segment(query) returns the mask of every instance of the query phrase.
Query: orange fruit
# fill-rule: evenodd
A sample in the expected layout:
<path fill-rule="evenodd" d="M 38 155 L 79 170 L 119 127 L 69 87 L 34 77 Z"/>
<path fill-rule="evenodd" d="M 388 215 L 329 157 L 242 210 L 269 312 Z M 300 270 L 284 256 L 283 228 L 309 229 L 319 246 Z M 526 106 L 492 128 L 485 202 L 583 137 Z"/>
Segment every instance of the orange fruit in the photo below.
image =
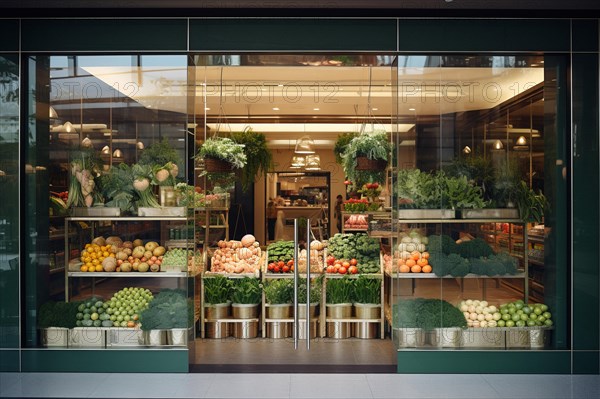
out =
<path fill-rule="evenodd" d="M 407 259 L 405 262 L 406 266 L 410 267 L 411 268 L 416 265 L 416 261 L 413 259 Z"/>
<path fill-rule="evenodd" d="M 431 273 L 432 271 L 432 267 L 430 265 L 426 265 L 422 267 L 422 272 L 425 273 Z"/>
<path fill-rule="evenodd" d="M 410 268 L 409 267 L 405 265 L 401 265 L 399 268 L 400 273 L 408 273 L 410 272 Z"/>
<path fill-rule="evenodd" d="M 422 272 L 421 271 L 421 266 L 417 265 L 415 265 L 411 267 L 411 272 L 416 273 Z"/>
<path fill-rule="evenodd" d="M 397 264 L 399 266 L 405 265 L 405 260 L 403 259 L 398 259 Z"/>
<path fill-rule="evenodd" d="M 98 272 L 102 272 L 103 270 L 103 269 L 102 265 L 96 265 L 95 267 L 95 271 Z"/>
<path fill-rule="evenodd" d="M 80 268 L 81 273 L 82 272 L 86 272 L 88 271 L 88 267 L 86 265 L 82 265 Z"/>
<path fill-rule="evenodd" d="M 411 254 L 412 259 L 417 260 L 421 258 L 421 253 L 418 251 L 413 251 Z"/>
<path fill-rule="evenodd" d="M 424 258 L 422 258 L 417 261 L 417 265 L 422 267 L 427 265 L 428 264 L 428 260 Z"/>
<path fill-rule="evenodd" d="M 428 259 L 430 255 L 428 252 L 423 252 L 421 255 L 423 258 Z"/>

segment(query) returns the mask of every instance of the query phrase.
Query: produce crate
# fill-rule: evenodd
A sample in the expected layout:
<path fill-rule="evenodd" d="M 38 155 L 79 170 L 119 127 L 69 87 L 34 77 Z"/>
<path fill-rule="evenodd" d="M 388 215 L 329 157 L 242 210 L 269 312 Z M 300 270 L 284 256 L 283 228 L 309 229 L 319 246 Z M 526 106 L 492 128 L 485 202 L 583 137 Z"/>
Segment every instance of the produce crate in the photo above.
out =
<path fill-rule="evenodd" d="M 143 217 L 182 217 L 186 216 L 187 207 L 138 207 L 138 216 Z"/>
<path fill-rule="evenodd" d="M 142 330 L 133 328 L 115 328 L 107 328 L 107 347 L 134 346 L 138 346 L 144 344 Z"/>
<path fill-rule="evenodd" d="M 106 347 L 106 328 L 94 327 L 75 327 L 70 331 L 69 336 L 69 346 L 74 347 L 85 347 L 102 348 Z"/>

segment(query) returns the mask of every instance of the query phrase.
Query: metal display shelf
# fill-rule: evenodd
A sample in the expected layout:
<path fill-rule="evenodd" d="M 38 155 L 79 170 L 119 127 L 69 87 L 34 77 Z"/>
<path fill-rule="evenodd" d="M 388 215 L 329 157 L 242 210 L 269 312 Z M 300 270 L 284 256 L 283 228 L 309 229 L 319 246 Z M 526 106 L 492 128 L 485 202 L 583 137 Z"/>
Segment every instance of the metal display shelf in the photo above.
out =
<path fill-rule="evenodd" d="M 99 221 L 124 222 L 134 222 L 157 221 L 186 221 L 189 219 L 186 217 L 182 217 L 156 216 L 152 217 L 132 216 L 125 217 L 121 216 L 117 217 L 71 217 L 65 218 L 66 222 L 82 221 L 87 222 Z"/>
<path fill-rule="evenodd" d="M 138 278 L 150 277 L 154 278 L 171 277 L 177 277 L 177 278 L 193 276 L 194 275 L 186 272 L 152 272 L 147 272 L 68 272 L 68 277 L 98 277 L 103 278 L 108 277 L 131 278 L 131 277 Z"/>
<path fill-rule="evenodd" d="M 523 224 L 523 221 L 518 219 L 454 219 L 398 219 L 398 222 L 404 224 L 443 224 L 454 223 L 461 224 L 484 223 L 504 223 Z"/>
<path fill-rule="evenodd" d="M 506 279 L 514 278 L 512 279 L 523 279 L 526 273 L 522 272 L 512 275 L 499 275 L 495 276 L 479 275 L 470 273 L 465 276 L 454 276 L 448 275 L 442 276 L 438 276 L 433 273 L 401 273 L 391 274 L 386 272 L 386 274 L 392 278 L 407 279 L 444 279 L 467 278 L 497 279 L 499 278 Z"/>

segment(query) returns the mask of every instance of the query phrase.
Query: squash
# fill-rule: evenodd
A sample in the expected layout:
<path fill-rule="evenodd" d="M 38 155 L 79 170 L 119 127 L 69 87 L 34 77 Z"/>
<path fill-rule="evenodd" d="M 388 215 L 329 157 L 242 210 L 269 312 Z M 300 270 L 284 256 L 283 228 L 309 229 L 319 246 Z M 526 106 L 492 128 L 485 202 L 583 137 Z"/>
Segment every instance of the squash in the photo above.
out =
<path fill-rule="evenodd" d="M 102 262 L 102 266 L 104 271 L 107 272 L 114 272 L 116 269 L 116 259 L 112 257 L 106 257 Z"/>
<path fill-rule="evenodd" d="M 91 243 L 94 244 L 99 245 L 97 246 L 102 246 L 106 245 L 104 237 L 100 236 L 93 239 Z"/>
<path fill-rule="evenodd" d="M 122 239 L 116 236 L 111 236 L 105 239 L 105 245 L 114 245 L 118 247 L 120 247 L 121 246 L 123 242 Z"/>
<path fill-rule="evenodd" d="M 160 265 L 156 264 L 152 264 L 150 267 L 150 271 L 153 272 L 159 272 L 160 270 Z"/>
<path fill-rule="evenodd" d="M 126 248 L 133 249 L 133 243 L 130 241 L 124 241 L 122 244 L 122 248 Z"/>
<path fill-rule="evenodd" d="M 145 248 L 142 246 L 138 246 L 133 249 L 132 254 L 133 257 L 138 259 L 143 257 L 144 256 Z"/>
<path fill-rule="evenodd" d="M 251 258 L 253 254 L 251 250 L 247 248 L 241 248 L 238 253 L 239 259 L 244 260 Z"/>
<path fill-rule="evenodd" d="M 145 243 L 145 247 L 146 251 L 152 251 L 157 247 L 159 246 L 157 242 L 152 241 Z"/>
<path fill-rule="evenodd" d="M 130 272 L 132 271 L 132 267 L 131 263 L 127 262 L 125 262 L 120 265 L 120 271 L 123 272 Z"/>
<path fill-rule="evenodd" d="M 142 240 L 140 239 L 135 239 L 132 243 L 133 248 L 140 246 L 143 246 L 144 245 Z"/>
<path fill-rule="evenodd" d="M 241 240 L 241 244 L 245 247 L 249 247 L 253 245 L 256 240 L 255 236 L 251 235 L 252 234 L 248 234 L 244 236 L 243 236 Z"/>
<path fill-rule="evenodd" d="M 116 254 L 115 258 L 118 260 L 126 260 L 128 256 L 124 251 L 118 251 Z M 106 259 L 108 259 L 107 257 Z"/>

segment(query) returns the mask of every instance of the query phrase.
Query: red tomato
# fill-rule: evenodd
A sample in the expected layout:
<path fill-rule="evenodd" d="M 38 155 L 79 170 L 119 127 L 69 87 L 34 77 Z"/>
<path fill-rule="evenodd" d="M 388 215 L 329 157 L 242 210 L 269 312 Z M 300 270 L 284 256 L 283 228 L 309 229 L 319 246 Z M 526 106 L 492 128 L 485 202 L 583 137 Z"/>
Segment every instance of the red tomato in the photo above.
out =
<path fill-rule="evenodd" d="M 280 269 L 281 270 L 278 264 L 277 266 L 275 266 L 273 271 L 276 273 L 280 273 Z"/>
<path fill-rule="evenodd" d="M 329 255 L 327 258 L 327 264 L 329 265 L 333 265 L 334 261 L 335 263 L 335 258 L 333 256 Z"/>
<path fill-rule="evenodd" d="M 285 264 L 285 262 L 281 261 L 280 260 L 277 264 L 277 266 L 281 267 L 280 268 L 284 266 Z"/>
<path fill-rule="evenodd" d="M 343 267 L 347 269 L 350 265 L 351 264 L 347 261 L 344 261 L 342 264 Z"/>
<path fill-rule="evenodd" d="M 353 265 L 348 268 L 348 272 L 351 274 L 357 274 L 358 272 L 358 268 L 355 266 Z"/>
<path fill-rule="evenodd" d="M 329 273 L 335 273 L 335 269 L 334 266 L 330 265 L 328 267 L 327 265 L 326 272 Z"/>
<path fill-rule="evenodd" d="M 338 273 L 340 268 L 340 265 L 339 264 L 335 264 L 334 267 L 334 273 Z"/>
<path fill-rule="evenodd" d="M 353 258 L 354 259 L 351 259 L 349 263 L 350 263 L 350 265 L 356 266 L 357 264 L 357 260 Z"/>
<path fill-rule="evenodd" d="M 287 266 L 292 266 L 294 263 L 295 262 L 291 259 L 287 262 Z"/>
<path fill-rule="evenodd" d="M 341 274 L 346 274 L 347 270 L 346 267 L 343 266 L 339 268 L 338 273 Z"/>
<path fill-rule="evenodd" d="M 283 273 L 287 273 L 291 270 L 290 269 L 288 265 L 284 265 L 286 266 L 283 266 L 282 271 Z"/>
<path fill-rule="evenodd" d="M 274 263 L 270 263 L 268 266 L 268 271 L 273 271 L 275 266 L 275 264 Z"/>

